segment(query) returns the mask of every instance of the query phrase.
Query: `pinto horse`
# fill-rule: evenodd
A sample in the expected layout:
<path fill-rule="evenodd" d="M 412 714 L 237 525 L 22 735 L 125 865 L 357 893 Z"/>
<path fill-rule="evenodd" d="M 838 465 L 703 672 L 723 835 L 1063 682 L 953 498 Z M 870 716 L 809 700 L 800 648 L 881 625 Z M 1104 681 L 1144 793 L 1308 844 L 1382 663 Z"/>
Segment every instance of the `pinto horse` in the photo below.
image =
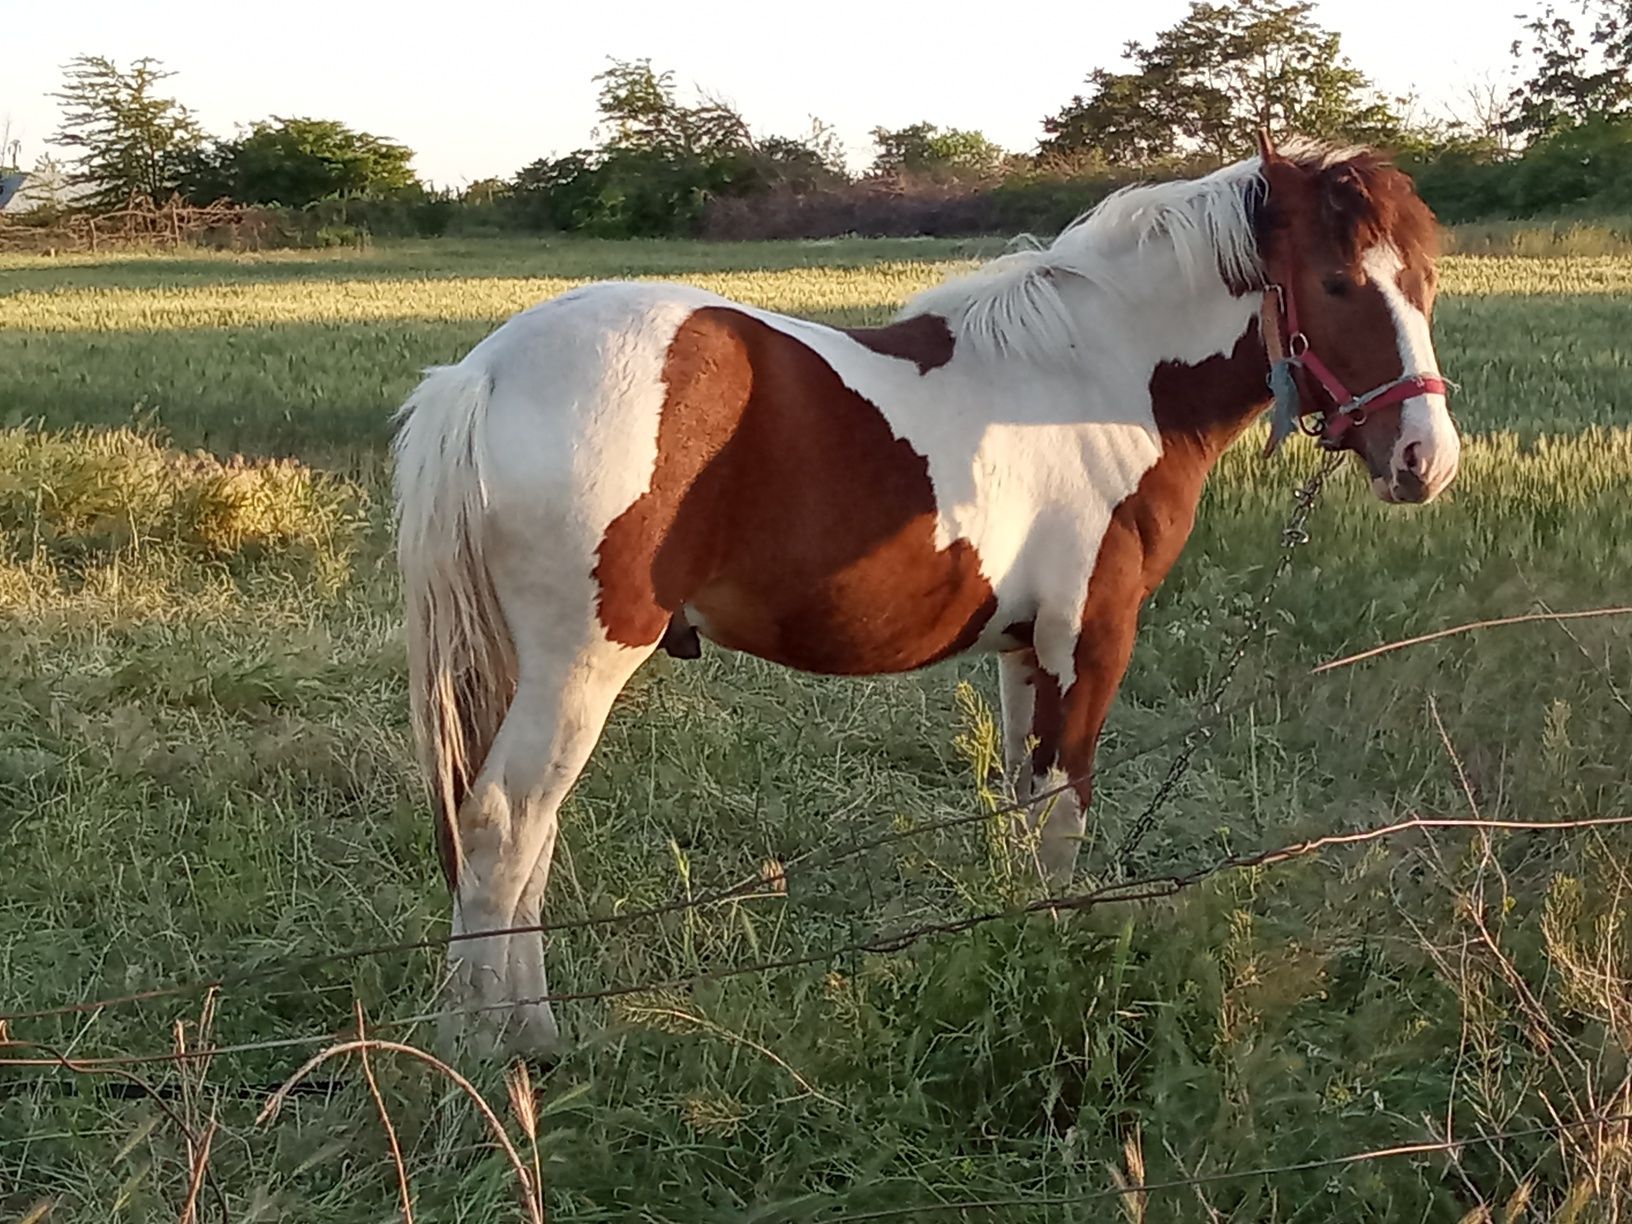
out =
<path fill-rule="evenodd" d="M 544 1056 L 558 1045 L 539 933 L 505 930 L 539 923 L 562 801 L 586 764 L 618 692 L 655 650 L 694 657 L 700 638 L 805 671 L 838 675 L 896 674 L 975 650 L 999 655 L 1006 763 L 1022 797 L 1069 782 L 1036 836 L 1040 864 L 1055 877 L 1070 872 L 1084 826 L 1096 741 L 1131 655 L 1140 608 L 1180 554 L 1212 464 L 1271 402 L 1265 375 L 1279 362 L 1327 448 L 1355 451 L 1385 502 L 1428 502 L 1454 478 L 1460 450 L 1430 338 L 1436 225 L 1406 177 L 1373 153 L 1300 143 L 1278 153 L 1265 137 L 1258 156 L 1196 180 L 1133 188 L 1112 197 L 1045 246 L 1012 253 L 916 297 L 888 327 L 843 330 L 749 307 L 688 286 L 605 282 L 573 290 L 512 317 L 454 366 L 432 369 L 402 409 L 395 447 L 400 566 L 405 585 L 413 718 L 439 817 L 439 853 L 454 898 L 450 975 L 478 1046 Z"/>

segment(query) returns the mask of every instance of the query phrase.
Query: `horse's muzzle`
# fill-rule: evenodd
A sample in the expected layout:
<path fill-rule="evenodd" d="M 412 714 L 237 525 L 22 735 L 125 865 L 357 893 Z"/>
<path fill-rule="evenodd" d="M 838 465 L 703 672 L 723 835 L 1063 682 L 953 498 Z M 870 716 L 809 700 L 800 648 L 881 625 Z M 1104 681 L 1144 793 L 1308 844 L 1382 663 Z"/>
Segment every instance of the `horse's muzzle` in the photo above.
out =
<path fill-rule="evenodd" d="M 1430 502 L 1452 483 L 1458 471 L 1460 456 L 1460 440 L 1446 413 L 1441 409 L 1438 413 L 1406 414 L 1400 436 L 1392 452 L 1387 475 L 1374 471 L 1374 487 L 1379 497 L 1388 502 L 1414 504 Z"/>

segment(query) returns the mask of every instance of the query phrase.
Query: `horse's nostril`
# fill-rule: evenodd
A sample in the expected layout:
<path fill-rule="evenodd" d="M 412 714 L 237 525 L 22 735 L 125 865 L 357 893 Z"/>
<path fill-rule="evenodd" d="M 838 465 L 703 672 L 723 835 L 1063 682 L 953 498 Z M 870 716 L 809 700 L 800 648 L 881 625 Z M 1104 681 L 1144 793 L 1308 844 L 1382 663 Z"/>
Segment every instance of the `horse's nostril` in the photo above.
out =
<path fill-rule="evenodd" d="M 1414 442 L 1406 447 L 1402 457 L 1406 471 L 1416 474 L 1421 474 L 1421 450 L 1420 443 Z"/>

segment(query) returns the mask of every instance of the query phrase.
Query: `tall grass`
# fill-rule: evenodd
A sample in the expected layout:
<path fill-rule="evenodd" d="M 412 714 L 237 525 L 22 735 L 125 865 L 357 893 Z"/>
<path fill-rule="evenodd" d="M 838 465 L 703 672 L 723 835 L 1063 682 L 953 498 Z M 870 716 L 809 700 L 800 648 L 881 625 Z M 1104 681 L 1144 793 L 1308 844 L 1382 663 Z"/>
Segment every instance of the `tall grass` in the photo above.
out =
<path fill-rule="evenodd" d="M 1632 217 L 1583 219 L 1565 218 L 1543 221 L 1501 221 L 1464 224 L 1449 228 L 1447 248 L 1457 254 L 1471 256 L 1553 257 L 1590 257 L 1625 256 L 1632 252 Z"/>

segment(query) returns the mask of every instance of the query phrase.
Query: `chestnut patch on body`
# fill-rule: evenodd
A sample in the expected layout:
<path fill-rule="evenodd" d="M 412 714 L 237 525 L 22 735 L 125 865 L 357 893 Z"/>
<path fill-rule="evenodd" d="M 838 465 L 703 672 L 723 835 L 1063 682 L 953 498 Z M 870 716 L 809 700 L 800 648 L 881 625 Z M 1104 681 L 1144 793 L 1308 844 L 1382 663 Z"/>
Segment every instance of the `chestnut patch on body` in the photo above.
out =
<path fill-rule="evenodd" d="M 1263 373 L 1268 362 L 1254 320 L 1229 355 L 1217 354 L 1196 365 L 1168 361 L 1155 368 L 1150 383 L 1153 411 L 1162 442 L 1162 456 L 1143 476 L 1136 490 L 1115 507 L 1089 584 L 1087 620 L 1103 607 L 1140 604 L 1156 589 L 1178 558 L 1192 530 L 1204 481 L 1219 457 L 1269 401 Z"/>
<path fill-rule="evenodd" d="M 1034 766 L 1061 768 L 1072 777 L 1080 801 L 1086 806 L 1092 798 L 1091 767 L 1097 740 L 1131 656 L 1141 605 L 1171 570 L 1191 532 L 1204 481 L 1220 455 L 1266 406 L 1269 398 L 1264 379 L 1267 358 L 1254 321 L 1228 355 L 1218 354 L 1194 366 L 1171 361 L 1155 368 L 1150 384 L 1154 417 L 1161 436 L 1162 454 L 1133 492 L 1116 506 L 1102 540 L 1090 580 L 1075 656 L 1075 680 L 1062 697 L 1050 693 L 1041 674 L 1035 687 L 1040 715 L 1048 697 L 1061 704 L 1051 718 L 1036 718 Z"/>
<path fill-rule="evenodd" d="M 832 674 L 868 674 L 913 670 L 971 647 L 997 607 L 973 546 L 961 539 L 942 550 L 935 545 L 937 509 L 926 458 L 895 434 L 875 405 L 848 388 L 826 360 L 805 344 L 736 309 L 710 306 L 698 309 L 681 325 L 667 352 L 656 464 L 649 490 L 608 526 L 597 551 L 598 615 L 610 639 L 631 646 L 652 646 L 686 622 L 722 645 L 803 670 Z"/>
<path fill-rule="evenodd" d="M 1157 463 L 1145 473 L 1137 489 L 1116 507 L 1106 537 L 1122 536 L 1139 547 L 1138 597 L 1141 601 L 1155 590 L 1177 559 L 1193 527 L 1203 483 L 1220 456 L 1270 402 L 1265 379 L 1267 356 L 1254 318 L 1229 354 L 1217 354 L 1195 365 L 1166 361 L 1155 368 L 1149 384 L 1154 418 L 1161 437 L 1162 453 Z M 1094 600 L 1106 554 L 1103 548 L 1090 585 L 1090 602 Z"/>
<path fill-rule="evenodd" d="M 945 319 L 939 315 L 925 314 L 911 317 L 882 327 L 842 329 L 850 338 L 877 353 L 915 362 L 921 375 L 947 364 L 951 359 L 955 346 L 955 339 Z"/>

